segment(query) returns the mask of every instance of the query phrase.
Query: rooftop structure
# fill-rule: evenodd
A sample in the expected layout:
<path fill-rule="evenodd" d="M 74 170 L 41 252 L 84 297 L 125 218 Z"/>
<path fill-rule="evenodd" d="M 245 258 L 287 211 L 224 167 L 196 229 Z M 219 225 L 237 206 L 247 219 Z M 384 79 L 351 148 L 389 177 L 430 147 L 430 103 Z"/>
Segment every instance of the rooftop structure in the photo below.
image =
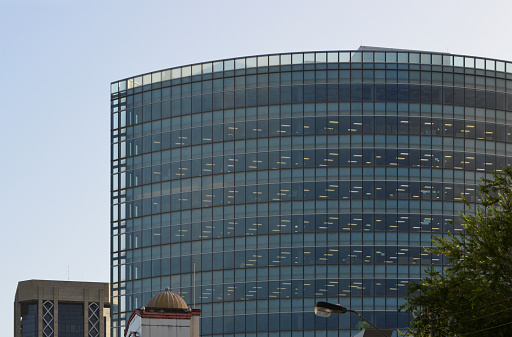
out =
<path fill-rule="evenodd" d="M 29 280 L 19 282 L 16 292 L 14 304 L 14 337 L 82 337 L 86 336 L 93 337 L 110 337 L 110 318 L 109 283 L 39 280 Z"/>
<path fill-rule="evenodd" d="M 133 311 L 129 319 L 124 332 L 124 337 L 199 337 L 199 317 L 202 310 L 189 309 L 185 301 L 178 295 L 166 289 L 166 290 L 157 294 L 150 299 L 145 307 L 140 308 Z"/>

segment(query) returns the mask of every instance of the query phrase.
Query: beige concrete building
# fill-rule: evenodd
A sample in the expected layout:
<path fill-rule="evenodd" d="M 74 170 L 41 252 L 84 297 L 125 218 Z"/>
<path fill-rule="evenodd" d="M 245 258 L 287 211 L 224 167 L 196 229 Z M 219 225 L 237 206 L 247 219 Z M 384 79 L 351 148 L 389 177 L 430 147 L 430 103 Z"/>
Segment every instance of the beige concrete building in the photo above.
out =
<path fill-rule="evenodd" d="M 14 304 L 14 337 L 110 337 L 110 316 L 109 283 L 62 281 L 40 280 L 29 280 L 19 282 L 16 292 Z"/>

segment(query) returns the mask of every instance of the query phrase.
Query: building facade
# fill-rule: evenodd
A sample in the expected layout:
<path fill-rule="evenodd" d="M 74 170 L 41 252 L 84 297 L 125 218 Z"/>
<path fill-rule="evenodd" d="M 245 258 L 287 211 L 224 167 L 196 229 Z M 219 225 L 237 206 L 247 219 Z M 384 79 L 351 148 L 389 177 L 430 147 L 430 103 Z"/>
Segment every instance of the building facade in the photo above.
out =
<path fill-rule="evenodd" d="M 397 313 L 409 281 L 418 279 L 431 263 L 440 268 L 445 262 L 421 249 L 430 245 L 432 236 L 461 230 L 456 221 L 459 211 L 466 211 L 463 198 L 475 204 L 479 179 L 510 164 L 512 152 L 512 62 L 440 53 L 362 47 L 358 50 L 263 55 L 202 63 L 163 70 L 118 81 L 111 84 L 112 196 L 112 317 L 114 337 L 120 337 L 129 314 L 167 286 L 202 310 L 201 335 L 206 336 L 350 336 L 360 321 L 355 317 L 316 318 L 312 312 L 316 300 L 334 302 L 358 311 L 380 328 L 407 327 L 409 314 Z"/>
<path fill-rule="evenodd" d="M 28 280 L 19 282 L 16 292 L 14 306 L 14 337 L 110 337 L 110 318 L 109 283 L 38 280 Z"/>

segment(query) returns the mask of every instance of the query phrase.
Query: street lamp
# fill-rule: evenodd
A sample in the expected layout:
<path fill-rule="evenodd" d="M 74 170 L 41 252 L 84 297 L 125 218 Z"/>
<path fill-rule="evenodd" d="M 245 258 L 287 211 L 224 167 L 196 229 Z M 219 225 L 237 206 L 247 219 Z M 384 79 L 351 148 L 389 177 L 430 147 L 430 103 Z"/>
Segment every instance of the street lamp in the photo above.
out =
<path fill-rule="evenodd" d="M 326 302 L 317 302 L 314 308 L 315 315 L 322 317 L 329 317 L 333 313 L 339 314 L 343 314 L 347 312 L 350 312 L 355 314 L 377 331 L 381 333 L 383 336 L 388 337 L 386 334 L 375 326 L 360 314 L 354 310 L 349 309 L 339 305 Z"/>

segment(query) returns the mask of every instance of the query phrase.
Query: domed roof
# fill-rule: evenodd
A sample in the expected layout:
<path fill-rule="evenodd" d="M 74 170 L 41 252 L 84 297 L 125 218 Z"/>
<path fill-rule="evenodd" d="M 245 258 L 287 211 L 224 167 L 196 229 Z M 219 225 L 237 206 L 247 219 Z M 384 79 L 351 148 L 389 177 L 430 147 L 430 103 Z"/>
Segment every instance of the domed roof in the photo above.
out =
<path fill-rule="evenodd" d="M 175 293 L 170 291 L 166 288 L 165 290 L 153 296 L 148 302 L 146 306 L 147 308 L 162 309 L 186 309 L 188 308 L 187 304 L 181 296 Z"/>

